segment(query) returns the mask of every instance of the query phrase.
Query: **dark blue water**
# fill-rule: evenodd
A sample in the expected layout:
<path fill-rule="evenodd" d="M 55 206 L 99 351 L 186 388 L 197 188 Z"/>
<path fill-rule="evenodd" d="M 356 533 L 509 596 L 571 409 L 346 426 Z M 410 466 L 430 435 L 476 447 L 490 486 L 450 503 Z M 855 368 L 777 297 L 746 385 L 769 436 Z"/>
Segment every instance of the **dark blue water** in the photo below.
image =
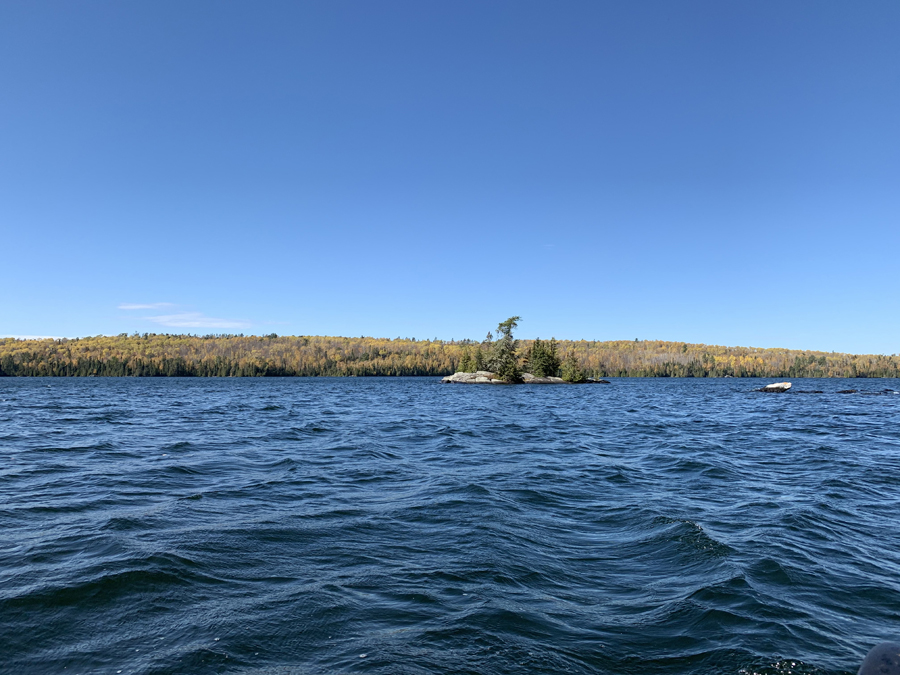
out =
<path fill-rule="evenodd" d="M 0 671 L 14 673 L 642 673 L 853 673 L 872 644 L 900 636 L 900 397 L 896 380 L 795 381 L 795 389 L 820 389 L 822 394 L 764 394 L 751 391 L 760 381 L 632 379 L 606 385 L 521 387 L 440 385 L 437 379 L 4 379 L 0 385 Z"/>

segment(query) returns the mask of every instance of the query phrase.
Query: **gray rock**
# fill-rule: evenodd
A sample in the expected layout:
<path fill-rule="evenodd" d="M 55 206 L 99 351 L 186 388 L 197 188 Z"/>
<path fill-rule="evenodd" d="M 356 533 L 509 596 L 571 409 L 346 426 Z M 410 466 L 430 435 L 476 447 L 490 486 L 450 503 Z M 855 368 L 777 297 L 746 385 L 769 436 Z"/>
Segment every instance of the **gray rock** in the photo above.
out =
<path fill-rule="evenodd" d="M 792 384 L 789 382 L 781 382 L 779 383 L 775 383 L 764 386 L 758 391 L 769 393 L 781 393 L 785 392 L 791 388 Z"/>
<path fill-rule="evenodd" d="M 452 375 L 442 378 L 442 382 L 447 383 L 468 383 L 474 381 L 476 375 L 472 373 L 457 372 Z"/>
<path fill-rule="evenodd" d="M 441 383 L 483 384 L 487 383 L 502 384 L 509 384 L 504 380 L 499 378 L 497 374 L 489 371 L 478 371 L 473 373 L 458 372 L 442 378 Z M 522 382 L 528 384 L 565 384 L 564 380 L 559 377 L 535 377 L 533 374 L 527 373 L 522 374 Z M 600 382 L 609 383 L 601 380 Z"/>
<path fill-rule="evenodd" d="M 563 379 L 556 377 L 536 377 L 532 375 L 528 380 L 523 374 L 523 379 L 526 384 L 554 384 L 563 383 Z"/>
<path fill-rule="evenodd" d="M 441 379 L 442 383 L 461 383 L 465 384 L 480 383 L 487 383 L 497 378 L 496 374 L 488 371 L 479 371 L 475 373 L 458 372 Z"/>

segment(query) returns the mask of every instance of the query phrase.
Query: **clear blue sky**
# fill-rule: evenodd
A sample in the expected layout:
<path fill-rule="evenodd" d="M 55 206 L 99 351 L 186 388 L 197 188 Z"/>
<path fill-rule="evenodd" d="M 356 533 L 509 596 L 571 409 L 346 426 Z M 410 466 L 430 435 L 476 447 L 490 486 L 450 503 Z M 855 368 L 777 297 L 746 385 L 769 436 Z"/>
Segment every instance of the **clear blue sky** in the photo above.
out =
<path fill-rule="evenodd" d="M 226 332 L 478 339 L 512 313 L 523 316 L 519 337 L 646 339 L 880 353 L 900 353 L 900 2 L 574 2 L 340 2 L 50 2 L 5 0 L 0 15 L 0 335 L 78 336 L 127 332 Z"/>

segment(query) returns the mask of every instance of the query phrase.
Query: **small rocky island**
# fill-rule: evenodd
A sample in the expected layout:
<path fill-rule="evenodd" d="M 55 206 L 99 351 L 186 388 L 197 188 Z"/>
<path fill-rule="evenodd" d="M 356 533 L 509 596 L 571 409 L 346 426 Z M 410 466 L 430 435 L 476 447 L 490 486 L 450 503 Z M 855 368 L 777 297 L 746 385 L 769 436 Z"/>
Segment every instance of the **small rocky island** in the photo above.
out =
<path fill-rule="evenodd" d="M 458 372 L 442 378 L 442 383 L 481 384 L 511 384 L 505 380 L 499 377 L 497 373 L 482 370 L 473 372 Z M 520 384 L 559 384 L 582 383 L 610 384 L 609 380 L 586 378 L 577 382 L 568 382 L 560 377 L 553 376 L 539 377 L 529 373 L 522 373 Z"/>
<path fill-rule="evenodd" d="M 511 335 L 521 318 L 514 316 L 499 324 L 497 328 L 499 339 L 495 341 L 491 332 L 481 344 L 474 344 L 472 348 L 466 347 L 458 364 L 459 371 L 443 378 L 442 383 L 481 384 L 610 384 L 607 380 L 586 377 L 574 353 L 570 351 L 562 361 L 559 357 L 556 340 L 552 339 L 548 342 L 542 342 L 539 338 L 534 341 L 522 358 L 518 353 L 519 342 Z"/>
<path fill-rule="evenodd" d="M 766 393 L 783 393 L 787 391 L 792 388 L 792 383 L 788 382 L 780 382 L 767 385 L 757 390 Z"/>

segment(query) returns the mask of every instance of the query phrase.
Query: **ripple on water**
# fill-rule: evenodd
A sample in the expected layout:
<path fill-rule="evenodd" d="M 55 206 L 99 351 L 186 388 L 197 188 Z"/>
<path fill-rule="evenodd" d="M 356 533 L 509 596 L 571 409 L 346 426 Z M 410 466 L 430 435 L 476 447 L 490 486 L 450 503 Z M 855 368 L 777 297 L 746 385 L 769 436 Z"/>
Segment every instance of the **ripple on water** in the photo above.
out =
<path fill-rule="evenodd" d="M 774 397 L 755 394 L 758 383 L 734 380 L 617 380 L 607 387 L 447 388 L 430 378 L 193 380 L 75 379 L 41 387 L 35 380 L 0 378 L 0 448 L 7 463 L 0 471 L 0 649 L 11 672 L 268 673 L 293 672 L 757 674 L 854 672 L 871 644 L 900 634 L 900 535 L 894 527 L 900 499 L 900 399 L 890 382 L 808 382 L 797 388 L 830 393 Z"/>

